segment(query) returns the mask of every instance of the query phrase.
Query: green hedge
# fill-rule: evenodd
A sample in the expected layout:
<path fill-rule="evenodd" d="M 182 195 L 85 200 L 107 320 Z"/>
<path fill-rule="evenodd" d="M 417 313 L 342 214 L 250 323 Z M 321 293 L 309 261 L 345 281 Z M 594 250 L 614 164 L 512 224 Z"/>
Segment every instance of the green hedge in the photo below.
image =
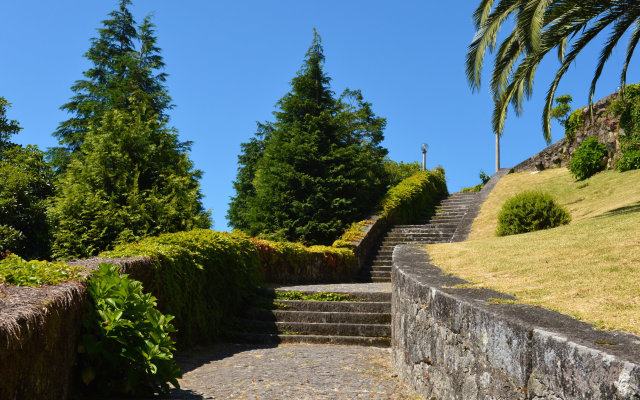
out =
<path fill-rule="evenodd" d="M 383 198 L 379 207 L 380 216 L 392 224 L 409 224 L 433 214 L 435 207 L 439 200 L 448 195 L 444 169 L 437 168 L 432 171 L 421 171 L 405 179 L 395 186 L 391 188 Z M 365 230 L 372 223 L 371 219 L 353 223 L 340 238 L 333 243 L 333 247 L 341 247 L 352 248 L 356 242 L 362 239 Z"/>
<path fill-rule="evenodd" d="M 159 308 L 164 312 L 175 316 L 175 324 L 178 329 L 177 342 L 182 347 L 196 343 L 212 341 L 219 337 L 225 325 L 225 320 L 235 314 L 254 293 L 254 289 L 261 281 L 255 243 L 245 236 L 202 229 L 168 234 L 147 238 L 138 243 L 118 246 L 114 250 L 101 253 L 100 257 L 127 257 L 146 256 L 153 260 L 154 274 L 152 287 L 148 288 L 159 300 Z"/>

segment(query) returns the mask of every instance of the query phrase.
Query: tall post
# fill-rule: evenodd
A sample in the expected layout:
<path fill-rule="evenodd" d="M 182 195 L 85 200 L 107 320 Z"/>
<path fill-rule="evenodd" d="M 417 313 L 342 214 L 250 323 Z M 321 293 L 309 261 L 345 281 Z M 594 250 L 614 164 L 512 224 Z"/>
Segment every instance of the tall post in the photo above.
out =
<path fill-rule="evenodd" d="M 426 152 L 424 149 L 423 152 L 422 169 L 424 171 L 426 171 Z"/>
<path fill-rule="evenodd" d="M 496 173 L 499 171 L 500 167 L 500 138 L 499 134 L 496 133 L 495 150 L 495 165 Z"/>

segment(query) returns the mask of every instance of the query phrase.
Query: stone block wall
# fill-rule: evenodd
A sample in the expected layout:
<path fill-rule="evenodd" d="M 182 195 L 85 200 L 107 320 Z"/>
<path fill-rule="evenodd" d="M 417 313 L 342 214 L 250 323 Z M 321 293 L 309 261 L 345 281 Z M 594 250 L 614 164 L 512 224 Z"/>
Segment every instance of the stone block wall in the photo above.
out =
<path fill-rule="evenodd" d="M 586 324 L 560 314 L 540 308 L 514 304 L 497 304 L 491 299 L 510 299 L 509 296 L 491 290 L 459 289 L 453 287 L 466 281 L 442 273 L 438 268 L 428 263 L 428 257 L 420 247 L 399 246 L 394 250 L 392 280 L 392 352 L 394 364 L 400 376 L 426 398 L 455 399 L 640 399 L 640 338 L 625 333 L 597 331 Z"/>
<path fill-rule="evenodd" d="M 570 143 L 564 138 L 551 145 L 540 152 L 512 168 L 514 172 L 520 172 L 547 169 L 557 167 L 563 167 L 567 166 L 573 154 L 579 145 L 588 137 L 594 137 L 600 142 L 606 145 L 608 154 L 607 167 L 610 168 L 613 166 L 612 160 L 620 153 L 620 144 L 618 140 L 618 134 L 625 134 L 619 131 L 619 118 L 609 115 L 608 110 L 612 102 L 619 96 L 616 92 L 595 103 L 593 107 L 593 120 L 591 118 L 588 106 L 582 107 L 583 119 L 583 125 L 575 133 L 574 140 Z"/>

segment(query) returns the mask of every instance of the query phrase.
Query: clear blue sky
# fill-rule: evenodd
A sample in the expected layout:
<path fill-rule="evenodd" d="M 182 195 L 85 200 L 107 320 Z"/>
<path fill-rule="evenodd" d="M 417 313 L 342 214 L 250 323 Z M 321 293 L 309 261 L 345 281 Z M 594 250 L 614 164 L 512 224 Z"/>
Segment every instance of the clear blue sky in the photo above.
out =
<path fill-rule="evenodd" d="M 392 159 L 405 162 L 421 160 L 420 143 L 428 142 L 427 167 L 444 166 L 450 192 L 478 183 L 479 169 L 494 174 L 494 138 L 490 126 L 492 105 L 486 83 L 480 93 L 471 93 L 464 76 L 464 58 L 474 33 L 470 17 L 478 1 L 439 2 L 423 0 L 395 2 L 376 0 L 322 1 L 283 0 L 261 1 L 222 1 L 198 0 L 184 1 L 134 0 L 133 12 L 138 21 L 152 11 L 169 78 L 167 85 L 176 107 L 171 112 L 171 124 L 179 130 L 181 139 L 194 141 L 191 156 L 197 168 L 205 171 L 201 182 L 206 208 L 212 209 L 216 230 L 227 230 L 226 214 L 241 144 L 253 136 L 256 121 L 272 120 L 275 103 L 289 90 L 289 83 L 300 67 L 316 26 L 322 38 L 326 57 L 325 70 L 332 79 L 332 89 L 338 94 L 345 88 L 360 89 L 377 114 L 388 119 L 384 143 Z M 0 94 L 13 104 L 8 117 L 18 120 L 24 129 L 15 139 L 21 144 L 36 144 L 43 149 L 57 144 L 51 134 L 66 115 L 58 108 L 71 97 L 70 87 L 90 65 L 83 56 L 108 13 L 117 7 L 117 0 L 84 1 L 78 0 L 39 1 L 21 0 L 2 4 L 0 83 Z M 546 146 L 541 134 L 540 116 L 545 93 L 558 60 L 550 56 L 539 68 L 533 99 L 526 104 L 523 117 L 509 116 L 502 142 L 502 166 L 513 166 Z M 559 94 L 570 93 L 574 98 L 574 107 L 585 105 L 599 47 L 593 45 L 581 56 L 560 85 Z M 623 47 L 614 54 L 599 83 L 596 99 L 617 90 Z M 637 61 L 631 64 L 628 82 L 638 82 Z M 564 136 L 557 124 L 553 133 L 554 142 Z M 485 82 L 491 68 L 485 68 Z"/>

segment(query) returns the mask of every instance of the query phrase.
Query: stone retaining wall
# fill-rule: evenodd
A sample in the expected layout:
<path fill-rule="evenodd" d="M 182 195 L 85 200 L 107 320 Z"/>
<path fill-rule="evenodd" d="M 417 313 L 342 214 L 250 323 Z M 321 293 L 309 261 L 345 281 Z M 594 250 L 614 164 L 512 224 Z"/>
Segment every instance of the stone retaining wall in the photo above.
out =
<path fill-rule="evenodd" d="M 393 361 L 400 376 L 426 398 L 455 399 L 640 399 L 640 338 L 625 333 L 596 331 L 589 325 L 560 314 L 540 308 L 514 304 L 495 304 L 494 299 L 511 299 L 506 295 L 490 290 L 452 288 L 466 281 L 442 273 L 439 268 L 429 264 L 427 254 L 420 247 L 398 246 L 393 253 L 392 336 Z"/>

